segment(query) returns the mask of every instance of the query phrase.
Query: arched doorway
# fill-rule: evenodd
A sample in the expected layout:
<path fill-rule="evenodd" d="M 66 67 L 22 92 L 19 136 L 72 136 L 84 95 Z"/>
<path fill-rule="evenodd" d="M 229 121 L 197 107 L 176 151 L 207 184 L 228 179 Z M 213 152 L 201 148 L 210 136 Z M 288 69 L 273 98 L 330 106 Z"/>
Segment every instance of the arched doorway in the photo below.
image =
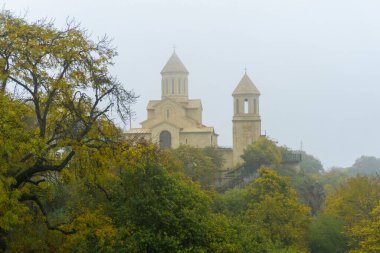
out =
<path fill-rule="evenodd" d="M 171 148 L 171 136 L 170 132 L 169 132 L 165 130 L 160 133 L 160 148 L 163 149 Z"/>

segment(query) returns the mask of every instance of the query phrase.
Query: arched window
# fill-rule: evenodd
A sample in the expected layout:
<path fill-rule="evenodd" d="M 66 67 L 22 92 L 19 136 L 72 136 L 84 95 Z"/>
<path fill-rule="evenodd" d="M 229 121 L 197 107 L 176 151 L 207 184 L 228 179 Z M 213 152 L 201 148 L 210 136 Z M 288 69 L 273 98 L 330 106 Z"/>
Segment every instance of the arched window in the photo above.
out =
<path fill-rule="evenodd" d="M 170 111 L 171 110 L 167 109 L 166 114 L 166 118 L 169 119 L 170 115 Z"/>
<path fill-rule="evenodd" d="M 162 149 L 166 149 L 171 148 L 171 136 L 170 132 L 165 130 L 160 133 L 160 148 Z"/>
<path fill-rule="evenodd" d="M 235 106 L 236 110 L 236 114 L 239 114 L 239 101 L 237 98 L 235 102 L 236 104 Z"/>
<path fill-rule="evenodd" d="M 247 114 L 249 110 L 248 103 L 248 99 L 245 99 L 244 102 L 244 113 Z"/>

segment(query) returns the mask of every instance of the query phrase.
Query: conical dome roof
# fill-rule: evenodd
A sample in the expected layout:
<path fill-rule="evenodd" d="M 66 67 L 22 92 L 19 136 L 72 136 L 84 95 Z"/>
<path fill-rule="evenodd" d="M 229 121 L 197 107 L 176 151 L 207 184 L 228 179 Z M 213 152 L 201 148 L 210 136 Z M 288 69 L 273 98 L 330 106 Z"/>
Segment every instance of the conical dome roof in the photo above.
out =
<path fill-rule="evenodd" d="M 162 70 L 161 73 L 161 74 L 170 73 L 184 73 L 188 74 L 188 71 L 184 65 L 175 52 L 173 52 L 173 53 Z"/>
<path fill-rule="evenodd" d="M 241 80 L 237 86 L 232 94 L 232 95 L 245 94 L 256 94 L 260 95 L 260 93 L 259 91 L 251 80 L 246 73 L 245 73 Z"/>

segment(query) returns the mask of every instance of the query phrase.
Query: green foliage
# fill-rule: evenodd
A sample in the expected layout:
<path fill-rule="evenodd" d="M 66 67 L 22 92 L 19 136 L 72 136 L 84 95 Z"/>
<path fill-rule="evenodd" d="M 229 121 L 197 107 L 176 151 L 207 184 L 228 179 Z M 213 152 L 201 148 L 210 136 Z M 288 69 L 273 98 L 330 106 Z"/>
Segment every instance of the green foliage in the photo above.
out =
<path fill-rule="evenodd" d="M 313 253 L 319 253 L 332 252 L 341 253 L 345 252 L 348 248 L 348 244 L 349 238 L 344 232 L 344 222 L 339 218 L 331 216 L 324 214 L 320 214 L 314 218 L 310 228 L 310 243 L 309 241 L 310 248 Z"/>
<path fill-rule="evenodd" d="M 280 164 L 282 159 L 280 147 L 279 149 L 274 142 L 264 137 L 260 137 L 257 141 L 250 145 L 248 145 L 241 157 L 245 162 L 247 167 L 255 171 L 262 166 L 268 166 L 273 168 L 277 168 Z"/>
<path fill-rule="evenodd" d="M 373 253 L 380 252 L 380 202 L 371 212 L 369 216 L 356 225 L 352 227 L 349 233 L 353 240 L 356 248 L 349 252 L 364 252 Z"/>
<path fill-rule="evenodd" d="M 0 78 L 2 82 L 1 95 L 13 101 L 14 106 L 9 107 L 9 115 L 21 115 L 23 121 L 3 121 L 0 131 L 4 138 L 9 138 L 5 146 L 8 154 L 12 151 L 9 143 L 16 142 L 23 145 L 12 145 L 17 147 L 13 160 L 7 158 L 6 165 L 17 167 L 7 174 L 15 180 L 12 188 L 20 188 L 52 171 L 58 172 L 67 167 L 72 158 L 84 149 L 95 149 L 114 139 L 115 129 L 113 122 L 109 120 L 110 110 L 114 107 L 123 121 L 129 114 L 128 104 L 134 101 L 135 97 L 133 93 L 126 91 L 108 72 L 109 68 L 116 53 L 110 46 L 106 38 L 94 43 L 78 25 L 69 22 L 64 29 L 56 29 L 51 22 L 39 21 L 30 24 L 21 18 L 15 17 L 3 10 L 0 14 L 0 53 L 1 65 Z M 20 93 L 7 94 L 7 88 L 16 87 Z M 56 157 L 55 152 L 61 152 L 63 157 Z M 8 135 L 16 130 L 19 134 Z M 27 105 L 21 105 L 23 101 L 27 101 Z M 8 132 L 9 127 L 16 129 Z"/>
<path fill-rule="evenodd" d="M 358 174 L 365 175 L 380 175 L 380 158 L 378 158 L 370 156 L 360 156 L 362 157 L 358 158 L 355 162 L 347 171 L 348 174 L 354 176 Z"/>
<path fill-rule="evenodd" d="M 75 181 L 78 185 L 92 180 L 78 180 L 90 176 L 100 175 L 113 164 L 111 151 L 119 147 L 122 139 L 121 131 L 115 127 L 109 116 L 113 107 L 123 121 L 129 116 L 129 104 L 135 100 L 134 94 L 125 90 L 119 82 L 107 72 L 116 53 L 106 38 L 96 42 L 92 41 L 83 29 L 70 21 L 64 29 L 56 29 L 53 24 L 43 20 L 31 23 L 8 12 L 1 10 L 0 15 L 0 197 L 0 229 L 1 251 L 12 246 L 12 235 L 17 235 L 17 228 L 31 233 L 40 227 L 38 222 L 44 223 L 49 235 L 53 230 L 65 234 L 75 233 L 78 226 L 71 226 L 86 212 L 73 203 L 86 203 L 87 193 L 94 190 L 94 185 L 86 186 L 92 190 L 80 192 L 84 187 L 72 187 L 71 181 Z M 7 93 L 11 89 L 19 92 Z M 44 243 L 36 243 L 36 248 Z M 58 195 L 63 192 L 71 194 Z M 40 215 L 41 219 L 33 219 Z M 24 228 L 28 223 L 31 227 Z M 68 197 L 60 202 L 63 197 Z"/>
<path fill-rule="evenodd" d="M 255 180 L 248 188 L 247 200 L 249 201 L 248 207 L 245 216 L 245 220 L 252 224 L 252 228 L 262 232 L 273 244 L 277 244 L 283 247 L 298 246 L 301 248 L 305 248 L 305 233 L 307 230 L 309 220 L 308 215 L 309 209 L 298 202 L 296 191 L 291 187 L 290 182 L 286 179 L 277 175 L 273 170 L 266 168 L 261 168 L 259 171 L 260 177 Z"/>
<path fill-rule="evenodd" d="M 25 252 L 25 253 L 32 252 L 58 252 L 64 241 L 64 236 L 61 232 L 49 230 L 44 222 L 44 217 L 36 213 L 22 224 L 14 226 L 12 230 L 9 232 L 7 240 L 7 248 L 6 252 L 14 253 Z"/>
<path fill-rule="evenodd" d="M 116 185 L 113 190 L 115 197 L 112 201 L 109 211 L 115 222 L 115 226 L 127 229 L 124 241 L 120 242 L 122 247 L 131 252 L 227 252 L 233 245 L 229 238 L 228 231 L 228 222 L 223 215 L 213 214 L 211 208 L 211 198 L 194 183 L 177 173 L 171 174 L 160 164 L 142 161 L 122 170 L 120 177 L 120 183 Z"/>
<path fill-rule="evenodd" d="M 4 94 L 0 94 L 0 250 L 6 247 L 5 242 L 5 236 L 14 226 L 22 223 L 23 219 L 27 212 L 28 207 L 19 201 L 23 193 L 18 189 L 12 190 L 12 186 L 15 182 L 15 178 L 10 176 L 25 166 L 20 161 L 20 156 L 34 147 L 34 144 L 26 130 L 28 127 L 26 123 L 31 111 L 29 107 L 18 101 L 14 101 Z"/>
<path fill-rule="evenodd" d="M 216 211 L 224 213 L 231 217 L 234 217 L 240 215 L 245 210 L 246 210 L 248 202 L 247 201 L 247 189 L 234 188 L 232 189 L 227 191 L 223 194 L 221 194 L 215 199 L 214 203 L 214 207 Z"/>
<path fill-rule="evenodd" d="M 41 21 L 30 23 L 3 10 L 0 19 L 0 251 L 11 252 L 261 252 L 308 252 L 307 245 L 309 239 L 311 252 L 379 252 L 380 200 L 379 178 L 363 176 L 347 179 L 349 173 L 375 173 L 379 166 L 377 157 L 360 157 L 347 173 L 335 170 L 324 173 L 321 163 L 314 157 L 304 154 L 300 172 L 281 165 L 282 149 L 266 138 L 260 138 L 246 149 L 242 157 L 252 171 L 258 171 L 259 177 L 243 189 L 233 189 L 222 194 L 211 192 L 214 175 L 223 165 L 223 156 L 215 147 L 209 147 L 204 149 L 182 146 L 175 150 L 163 151 L 153 144 L 144 142 L 126 142 L 121 132 L 110 119 L 110 111 L 114 107 L 123 121 L 130 115 L 128 104 L 135 100 L 133 93 L 126 91 L 108 71 L 116 52 L 105 38 L 95 43 L 78 25 L 70 23 L 63 29 L 56 29 L 52 23 Z M 324 194 L 321 183 L 329 194 L 323 210 L 310 222 L 310 211 L 314 214 L 323 206 Z M 7 93 L 15 87 L 20 93 Z M 263 166 L 272 166 L 273 170 Z"/>
<path fill-rule="evenodd" d="M 297 196 L 288 179 L 277 175 L 276 172 L 268 168 L 263 167 L 259 171 L 259 177 L 244 189 L 233 189 L 226 192 L 215 200 L 215 209 L 226 214 L 231 220 L 238 233 L 238 240 L 242 252 L 306 252 L 306 237 L 309 221 L 308 208 L 298 202 Z"/>
<path fill-rule="evenodd" d="M 321 183 L 319 183 L 319 177 L 314 177 L 315 174 L 307 174 L 302 171 L 298 171 L 292 166 L 281 165 L 276 171 L 279 175 L 289 177 L 291 183 L 297 192 L 300 202 L 306 205 L 311 208 L 311 213 L 314 215 L 321 209 L 324 204 L 325 198 L 325 191 Z"/>
<path fill-rule="evenodd" d="M 300 168 L 305 174 L 312 175 L 318 175 L 324 172 L 323 166 L 321 162 L 318 159 L 311 155 L 303 151 L 301 154 L 302 155 L 302 159 L 300 163 Z"/>
<path fill-rule="evenodd" d="M 323 173 L 321 177 L 320 176 L 319 181 L 324 188 L 327 193 L 331 193 L 335 191 L 335 189 L 339 187 L 339 186 L 347 181 L 348 177 L 347 173 L 341 169 L 335 168 L 333 168 L 327 172 Z"/>
<path fill-rule="evenodd" d="M 217 148 L 213 146 L 209 146 L 202 149 L 201 149 L 204 155 L 211 158 L 212 162 L 213 165 L 215 170 L 220 170 L 222 167 L 225 161 L 225 160 L 221 151 Z"/>
<path fill-rule="evenodd" d="M 348 249 L 352 252 L 377 252 L 378 242 L 376 238 L 378 238 L 378 207 L 380 200 L 380 183 L 379 178 L 364 176 L 356 176 L 356 177 L 348 179 L 345 183 L 340 185 L 336 190 L 328 195 L 326 203 L 326 207 L 323 211 L 324 217 L 328 217 L 331 219 L 342 221 L 344 229 L 340 228 L 344 236 L 348 238 Z M 338 244 L 336 245 L 343 246 Z"/>
<path fill-rule="evenodd" d="M 169 151 L 173 157 L 181 163 L 181 168 L 183 168 L 183 172 L 188 176 L 194 181 L 198 181 L 203 188 L 210 188 L 214 181 L 215 174 L 220 167 L 223 161 L 222 155 L 213 147 L 202 149 L 186 145 L 182 145 L 178 148 Z"/>
<path fill-rule="evenodd" d="M 363 219 L 366 219 L 371 212 L 377 205 L 380 200 L 380 188 L 379 179 L 366 176 L 357 176 L 357 177 L 349 179 L 346 183 L 342 185 L 332 194 L 327 197 L 325 212 L 342 218 L 347 225 L 351 226 Z"/>

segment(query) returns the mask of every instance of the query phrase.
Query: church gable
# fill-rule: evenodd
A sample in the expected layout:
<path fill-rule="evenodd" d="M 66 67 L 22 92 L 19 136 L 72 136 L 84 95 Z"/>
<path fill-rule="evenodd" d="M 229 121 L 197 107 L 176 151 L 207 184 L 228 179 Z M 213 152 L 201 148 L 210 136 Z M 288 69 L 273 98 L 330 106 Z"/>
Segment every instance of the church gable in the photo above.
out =
<path fill-rule="evenodd" d="M 182 102 L 182 103 L 176 101 L 169 98 L 165 98 L 157 103 L 150 103 L 148 111 L 148 119 L 141 123 L 143 128 L 151 128 L 160 123 L 165 122 L 169 122 L 179 128 L 182 128 L 195 126 L 199 123 L 193 118 L 187 116 L 186 104 Z"/>

